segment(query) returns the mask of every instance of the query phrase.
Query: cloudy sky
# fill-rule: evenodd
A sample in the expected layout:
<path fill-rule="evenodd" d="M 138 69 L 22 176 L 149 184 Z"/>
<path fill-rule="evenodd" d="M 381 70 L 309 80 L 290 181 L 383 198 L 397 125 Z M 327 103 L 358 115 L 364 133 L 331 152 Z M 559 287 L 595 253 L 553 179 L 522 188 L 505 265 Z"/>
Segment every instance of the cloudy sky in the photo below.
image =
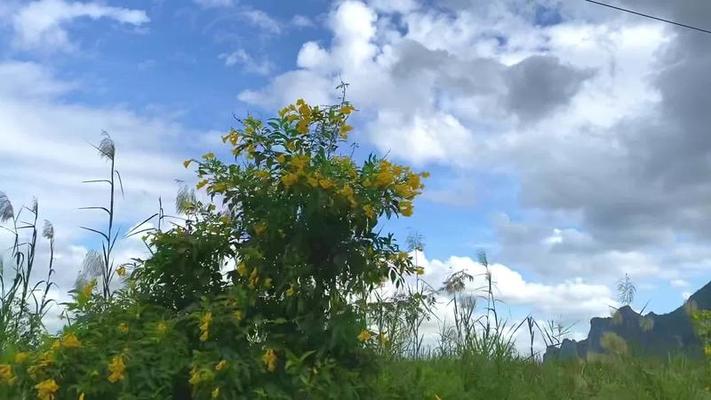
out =
<path fill-rule="evenodd" d="M 510 307 L 513 319 L 525 315 L 579 322 L 583 332 L 590 316 L 607 315 L 615 304 L 615 282 L 628 273 L 639 286 L 635 306 L 667 313 L 708 280 L 711 270 L 711 103 L 711 36 L 579 1 L 530 0 L 371 0 L 367 1 L 125 0 L 4 0 L 0 2 L 0 187 L 18 208 L 38 197 L 41 217 L 53 221 L 57 235 L 59 297 L 72 286 L 86 249 L 96 244 L 79 225 L 101 226 L 101 216 L 77 208 L 105 203 L 106 190 L 80 181 L 105 176 L 108 167 L 90 146 L 107 130 L 116 141 L 118 166 L 123 175 L 126 196 L 119 201 L 119 222 L 124 229 L 156 211 L 161 197 L 169 210 L 180 180 L 193 181 L 180 162 L 209 150 L 228 157 L 218 138 L 235 123 L 233 115 L 271 116 L 277 108 L 302 97 L 317 104 L 336 100 L 339 80 L 349 82 L 348 98 L 360 109 L 355 122 L 359 153 L 375 152 L 433 173 L 412 218 L 382 223 L 402 240 L 413 230 L 425 236 L 425 279 L 437 288 L 448 273 L 461 269 L 481 272 L 475 256 L 482 249 L 490 255 L 499 298 Z M 613 4 L 711 29 L 711 3 L 689 0 L 611 0 Z M 125 241 L 116 256 L 124 258 L 140 254 L 140 242 Z"/>

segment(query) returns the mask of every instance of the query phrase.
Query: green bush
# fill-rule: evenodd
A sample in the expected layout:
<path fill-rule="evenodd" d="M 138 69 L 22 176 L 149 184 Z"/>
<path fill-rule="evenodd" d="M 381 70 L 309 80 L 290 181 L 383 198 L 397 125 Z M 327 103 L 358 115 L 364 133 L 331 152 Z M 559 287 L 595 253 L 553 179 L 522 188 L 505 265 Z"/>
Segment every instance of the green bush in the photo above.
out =
<path fill-rule="evenodd" d="M 198 160 L 186 160 L 185 167 L 195 165 L 199 179 L 197 189 L 205 189 L 210 202 L 191 201 L 181 204 L 188 220 L 169 231 L 149 233 L 145 238 L 152 256 L 136 265 L 122 290 L 107 298 L 96 293 L 96 280 L 73 292 L 74 300 L 68 307 L 73 321 L 56 337 L 47 337 L 40 347 L 27 352 L 5 352 L 0 367 L 0 395 L 4 398 L 75 399 L 114 399 L 371 398 L 369 380 L 375 373 L 365 308 L 367 296 L 386 279 L 400 285 L 404 276 L 416 272 L 407 254 L 400 250 L 392 235 L 382 236 L 375 229 L 379 216 L 411 215 L 413 199 L 422 191 L 421 175 L 372 155 L 359 166 L 350 157 L 336 154 L 351 129 L 346 120 L 355 109 L 347 102 L 327 107 L 313 107 L 300 100 L 265 123 L 248 117 L 240 130 L 231 130 L 224 138 L 236 160 L 227 164 L 210 152 Z M 126 267 L 119 267 L 117 275 L 127 275 Z"/>

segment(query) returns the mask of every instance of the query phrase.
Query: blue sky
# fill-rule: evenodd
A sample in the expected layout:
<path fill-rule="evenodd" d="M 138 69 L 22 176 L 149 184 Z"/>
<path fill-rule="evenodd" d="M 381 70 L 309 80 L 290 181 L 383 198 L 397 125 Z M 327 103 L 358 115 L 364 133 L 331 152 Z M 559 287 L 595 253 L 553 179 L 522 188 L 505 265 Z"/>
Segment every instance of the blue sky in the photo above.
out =
<path fill-rule="evenodd" d="M 581 322 L 582 333 L 590 316 L 606 315 L 615 303 L 614 283 L 628 272 L 638 284 L 638 309 L 647 301 L 655 312 L 670 311 L 708 280 L 711 263 L 707 201 L 711 188 L 705 174 L 710 147 L 704 139 L 706 95 L 709 37 L 577 2 L 505 0 L 490 2 L 460 0 L 278 1 L 198 0 L 169 1 L 9 0 L 0 4 L 0 166 L 0 188 L 18 205 L 38 197 L 44 217 L 53 221 L 59 236 L 60 295 L 71 287 L 87 248 L 94 242 L 77 227 L 102 221 L 76 208 L 104 201 L 102 190 L 79 183 L 107 171 L 88 143 L 98 141 L 101 130 L 109 130 L 117 144 L 119 165 L 126 178 L 126 198 L 120 202 L 121 223 L 126 227 L 155 211 L 158 197 L 173 199 L 180 180 L 193 181 L 179 162 L 211 150 L 220 154 L 219 134 L 235 125 L 233 115 L 271 116 L 278 107 L 302 97 L 313 102 L 335 101 L 339 79 L 349 82 L 349 97 L 360 109 L 355 122 L 360 157 L 373 151 L 433 173 L 411 219 L 382 222 L 402 240 L 413 229 L 426 237 L 427 278 L 436 287 L 449 272 L 463 268 L 478 271 L 475 261 L 479 249 L 488 251 L 502 299 L 511 306 L 513 316 L 527 315 Z M 677 2 L 625 0 L 617 3 L 701 25 L 711 10 L 690 0 Z M 140 256 L 141 244 L 127 240 L 118 257 Z"/>

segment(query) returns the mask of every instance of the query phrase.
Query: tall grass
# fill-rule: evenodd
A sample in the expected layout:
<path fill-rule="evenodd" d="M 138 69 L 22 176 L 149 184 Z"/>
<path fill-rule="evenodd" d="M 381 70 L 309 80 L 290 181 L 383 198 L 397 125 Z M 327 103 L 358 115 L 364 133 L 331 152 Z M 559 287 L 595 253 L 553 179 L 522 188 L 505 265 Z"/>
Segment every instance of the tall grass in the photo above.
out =
<path fill-rule="evenodd" d="M 47 297 L 53 284 L 51 279 L 54 272 L 54 229 L 51 223 L 45 220 L 41 234 L 38 227 L 39 213 L 39 205 L 35 198 L 29 207 L 23 206 L 16 210 L 6 194 L 0 191 L 0 228 L 11 236 L 11 245 L 7 250 L 8 260 L 0 252 L 0 350 L 22 343 L 31 344 L 37 342 L 39 333 L 44 329 L 42 321 L 53 301 Z M 37 281 L 33 277 L 38 247 L 38 240 L 40 235 L 49 241 L 48 275 L 46 279 Z"/>

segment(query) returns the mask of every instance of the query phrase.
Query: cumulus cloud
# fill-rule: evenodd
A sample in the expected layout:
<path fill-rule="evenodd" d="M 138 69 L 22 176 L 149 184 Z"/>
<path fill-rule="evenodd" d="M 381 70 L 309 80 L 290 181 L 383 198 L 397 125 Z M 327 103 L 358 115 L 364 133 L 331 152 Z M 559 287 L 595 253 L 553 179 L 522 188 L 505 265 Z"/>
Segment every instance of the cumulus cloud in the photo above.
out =
<path fill-rule="evenodd" d="M 706 131 L 711 122 L 708 97 L 711 45 L 705 35 L 588 4 L 548 1 L 537 7 L 517 0 L 489 3 L 449 0 L 440 8 L 424 7 L 417 2 L 349 1 L 334 4 L 328 18 L 331 41 L 304 43 L 296 59 L 298 69 L 276 76 L 267 86 L 242 92 L 240 100 L 261 106 L 289 103 L 300 89 L 319 101 L 333 99 L 339 78 L 350 83 L 349 95 L 369 121 L 363 126 L 371 143 L 382 152 L 418 165 L 439 164 L 473 177 L 469 187 L 484 186 L 476 178 L 484 170 L 514 181 L 519 210 L 514 218 L 494 224 L 498 259 L 547 279 L 583 277 L 608 284 L 625 271 L 641 279 L 679 279 L 683 276 L 708 274 L 711 264 L 704 244 L 711 236 L 708 207 L 711 142 Z M 642 2 L 628 0 L 622 4 L 702 26 L 711 14 L 709 7 L 690 0 Z M 448 199 L 434 192 L 428 199 L 445 203 Z M 541 17 L 541 6 L 549 17 Z"/>
<path fill-rule="evenodd" d="M 120 7 L 112 7 L 96 2 L 72 2 L 64 0 L 40 0 L 31 2 L 16 10 L 12 18 L 12 26 L 14 30 L 14 45 L 25 50 L 43 50 L 47 51 L 70 50 L 75 49 L 75 44 L 71 40 L 66 26 L 78 18 L 101 19 L 108 19 L 127 25 L 140 26 L 150 21 L 145 11 Z"/>
<path fill-rule="evenodd" d="M 489 265 L 488 271 L 491 275 L 494 296 L 497 301 L 497 312 L 502 321 L 506 321 L 507 327 L 512 328 L 529 315 L 542 324 L 546 321 L 555 321 L 567 326 L 573 324 L 577 327 L 572 334 L 577 338 L 584 337 L 588 327 L 588 319 L 595 316 L 603 317 L 609 316 L 610 309 L 619 305 L 607 286 L 588 282 L 581 278 L 568 279 L 560 282 L 550 284 L 525 278 L 521 273 L 503 264 L 495 263 Z M 487 270 L 485 266 L 469 257 L 453 256 L 443 259 L 428 259 L 424 253 L 418 251 L 410 254 L 418 265 L 424 267 L 424 274 L 416 278 L 436 291 L 432 318 L 422 325 L 425 343 L 436 344 L 439 334 L 444 326 L 452 326 L 454 322 L 454 309 L 451 300 L 451 295 L 442 290 L 443 283 L 450 275 L 461 271 L 473 277 L 472 281 L 467 281 L 465 287 L 458 295 L 476 300 L 475 315 L 479 316 L 485 313 L 486 302 Z M 528 349 L 528 333 L 522 330 L 515 333 L 515 341 L 519 349 Z M 384 298 L 396 292 L 392 285 L 388 284 L 379 290 Z M 539 336 L 535 344 L 536 352 L 545 348 Z M 411 277 L 406 279 L 407 284 L 413 287 L 418 283 Z"/>
<path fill-rule="evenodd" d="M 597 316 L 603 316 L 609 314 L 609 307 L 617 305 L 609 288 L 604 285 L 587 283 L 581 278 L 577 278 L 566 280 L 560 283 L 550 284 L 526 280 L 519 272 L 503 264 L 496 263 L 490 265 L 489 269 L 494 283 L 494 296 L 508 306 L 520 306 L 535 315 L 547 316 L 556 315 L 568 320 L 584 318 L 592 315 Z M 435 287 L 440 287 L 442 282 L 451 274 L 458 271 L 464 271 L 474 277 L 473 281 L 467 284 L 466 293 L 473 295 L 482 295 L 482 288 L 486 287 L 485 275 L 486 271 L 485 266 L 469 257 L 452 256 L 445 260 L 433 259 L 429 260 L 421 252 L 418 256 L 418 264 L 425 268 L 425 273 L 421 278 Z"/>

